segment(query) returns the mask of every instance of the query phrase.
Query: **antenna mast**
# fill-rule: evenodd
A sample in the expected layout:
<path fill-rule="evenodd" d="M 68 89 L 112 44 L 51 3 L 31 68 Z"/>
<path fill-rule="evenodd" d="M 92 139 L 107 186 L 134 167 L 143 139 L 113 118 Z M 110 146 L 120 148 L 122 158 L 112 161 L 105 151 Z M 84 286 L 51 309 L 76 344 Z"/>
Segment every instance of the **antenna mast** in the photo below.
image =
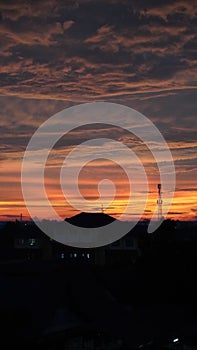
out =
<path fill-rule="evenodd" d="M 161 188 L 161 184 L 158 184 L 158 198 L 157 202 L 158 210 L 158 220 L 159 222 L 162 218 L 162 201 Z"/>

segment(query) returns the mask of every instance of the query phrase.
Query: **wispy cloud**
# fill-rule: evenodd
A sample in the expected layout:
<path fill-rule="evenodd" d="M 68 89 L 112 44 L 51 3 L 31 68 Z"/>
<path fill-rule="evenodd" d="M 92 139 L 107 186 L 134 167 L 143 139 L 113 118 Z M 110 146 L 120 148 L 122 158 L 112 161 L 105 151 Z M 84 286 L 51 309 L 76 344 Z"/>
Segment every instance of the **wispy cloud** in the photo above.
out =
<path fill-rule="evenodd" d="M 196 78 L 196 1 L 168 0 L 147 2 L 146 0 L 113 0 L 69 0 L 64 2 L 56 0 L 48 0 L 28 2 L 20 1 L 1 1 L 0 6 L 0 127 L 1 137 L 0 156 L 1 182 L 0 212 L 14 210 L 14 205 L 23 209 L 20 185 L 20 167 L 24 152 L 30 138 L 41 123 L 54 114 L 63 109 L 79 103 L 102 100 L 120 103 L 136 109 L 151 119 L 162 133 L 169 145 L 175 161 L 177 177 L 177 194 L 171 211 L 174 217 L 192 215 L 195 206 L 194 193 L 191 189 L 195 188 L 196 166 L 196 109 L 197 105 L 195 92 Z M 93 137 L 110 137 L 128 145 L 142 159 L 148 173 L 151 184 L 152 200 L 150 199 L 151 212 L 156 198 L 155 185 L 158 179 L 153 160 L 145 145 L 128 133 L 112 128 L 104 127 L 100 130 L 94 126 L 87 130 L 79 129 L 71 132 L 57 143 L 49 157 L 46 169 L 48 192 L 55 206 L 59 203 L 60 211 L 63 215 L 64 202 L 55 181 L 58 171 L 66 154 L 81 142 Z M 112 164 L 107 164 L 100 160 L 97 164 L 97 174 L 99 178 L 104 170 L 106 175 L 110 175 Z M 123 206 L 127 189 L 123 183 L 122 194 L 119 190 L 119 206 Z M 96 175 L 93 180 L 89 179 L 90 189 L 96 186 Z M 120 171 L 116 169 L 116 182 L 121 176 Z M 87 185 L 84 176 L 81 180 L 83 187 Z M 89 165 L 89 175 L 95 166 Z M 11 189 L 10 193 L 5 193 L 7 187 Z M 95 197 L 90 191 L 86 195 Z M 190 205 L 187 200 L 187 195 L 190 199 Z"/>
<path fill-rule="evenodd" d="M 1 4 L 2 18 L 0 28 L 2 39 L 1 87 L 0 94 L 9 95 L 16 95 L 34 98 L 46 98 L 46 94 L 51 98 L 77 101 L 114 96 L 131 95 L 137 92 L 145 92 L 189 88 L 193 88 L 194 82 L 194 70 L 196 66 L 193 44 L 195 37 L 194 26 L 191 25 L 194 20 L 194 13 L 195 2 L 191 1 L 189 5 L 182 1 L 174 1 L 173 4 L 162 2 L 158 5 L 146 8 L 145 4 L 134 2 L 133 6 L 127 1 L 121 3 L 117 1 L 100 2 L 90 1 L 59 3 L 55 1 L 41 3 L 32 3 L 28 6 L 21 2 L 11 5 Z"/>

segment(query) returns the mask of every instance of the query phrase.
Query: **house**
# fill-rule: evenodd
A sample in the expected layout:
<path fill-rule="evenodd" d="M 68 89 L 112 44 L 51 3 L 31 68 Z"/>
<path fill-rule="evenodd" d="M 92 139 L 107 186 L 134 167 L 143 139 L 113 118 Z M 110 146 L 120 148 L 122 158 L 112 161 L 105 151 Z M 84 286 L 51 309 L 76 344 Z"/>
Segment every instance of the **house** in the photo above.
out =
<path fill-rule="evenodd" d="M 8 222 L 0 232 L 0 256 L 1 260 L 47 260 L 52 258 L 52 254 L 51 245 L 49 237 L 44 234 L 33 222 L 21 222 L 17 221 L 15 222 Z"/>
<path fill-rule="evenodd" d="M 9 222 L 1 231 L 0 240 L 1 242 L 0 255 L 2 259 L 35 260 L 44 261 L 49 260 L 66 262 L 74 264 L 95 264 L 100 266 L 109 265 L 129 263 L 134 261 L 140 254 L 140 249 L 139 240 L 141 227 L 136 228 L 117 241 L 102 247 L 94 248 L 79 248 L 65 245 L 49 237 L 45 234 L 32 222 L 17 222 Z M 88 228 L 101 227 L 111 223 L 116 220 L 111 216 L 104 213 L 85 213 L 83 212 L 65 220 L 75 226 Z"/>
<path fill-rule="evenodd" d="M 108 264 L 110 265 L 127 262 L 132 262 L 140 255 L 140 251 L 138 241 L 138 233 L 135 229 L 135 233 L 131 231 L 120 239 L 108 245 L 102 247 L 91 249 L 85 249 L 87 250 L 80 249 L 76 252 L 81 260 L 81 255 L 85 254 L 85 256 L 89 253 L 92 261 L 97 265 L 104 265 Z M 81 227 L 85 227 L 89 228 L 100 227 L 111 223 L 116 220 L 113 217 L 102 212 L 98 213 L 85 213 L 83 212 L 70 218 L 66 219 L 66 221 L 74 225 Z M 121 224 L 124 225 L 124 223 Z"/>

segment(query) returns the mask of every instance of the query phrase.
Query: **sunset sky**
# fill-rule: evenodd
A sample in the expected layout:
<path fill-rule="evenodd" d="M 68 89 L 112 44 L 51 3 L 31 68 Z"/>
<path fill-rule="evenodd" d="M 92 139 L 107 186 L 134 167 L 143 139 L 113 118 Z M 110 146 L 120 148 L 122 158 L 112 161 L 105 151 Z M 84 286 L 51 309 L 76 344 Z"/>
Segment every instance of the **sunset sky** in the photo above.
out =
<path fill-rule="evenodd" d="M 22 213 L 25 219 L 28 215 L 21 189 L 21 166 L 24 152 L 32 135 L 41 124 L 54 114 L 66 108 L 87 102 L 100 101 L 118 103 L 132 108 L 142 113 L 154 123 L 166 140 L 172 153 L 176 170 L 176 191 L 168 217 L 183 220 L 197 220 L 197 169 L 197 143 L 196 139 L 197 125 L 197 100 L 195 87 L 197 78 L 196 63 L 196 44 L 197 8 L 195 0 L 162 0 L 158 1 L 138 0 L 71 0 L 13 1 L 0 1 L 0 126 L 1 130 L 0 173 L 0 220 L 15 219 Z M 150 218 L 156 206 L 157 194 L 158 173 L 151 154 L 143 144 L 132 135 L 120 129 L 104 125 L 99 129 L 93 124 L 86 129 L 83 127 L 72 131 L 60 140 L 51 152 L 46 166 L 45 181 L 48 197 L 54 207 L 63 219 L 79 212 L 67 203 L 60 188 L 59 177 L 60 169 L 65 156 L 78 144 L 94 137 L 111 137 L 115 140 L 126 144 L 140 157 L 146 170 L 149 181 L 148 201 L 143 217 Z M 105 212 L 117 217 L 125 207 L 128 198 L 129 184 L 124 171 L 117 165 L 104 159 L 91 162 L 82 170 L 79 185 L 82 195 L 90 200 L 98 197 L 98 182 L 104 178 L 109 178 L 116 186 L 117 192 L 113 203 Z M 101 210 L 93 205 L 91 210 Z M 47 211 L 43 217 L 47 217 Z"/>

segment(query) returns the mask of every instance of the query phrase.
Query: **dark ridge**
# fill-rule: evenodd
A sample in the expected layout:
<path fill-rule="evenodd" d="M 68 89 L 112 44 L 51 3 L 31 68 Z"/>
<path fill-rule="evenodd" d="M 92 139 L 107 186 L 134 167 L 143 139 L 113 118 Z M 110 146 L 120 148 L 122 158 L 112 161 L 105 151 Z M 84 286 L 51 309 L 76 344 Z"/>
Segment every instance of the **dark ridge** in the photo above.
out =
<path fill-rule="evenodd" d="M 64 220 L 74 225 L 79 227 L 92 228 L 100 227 L 111 223 L 116 220 L 115 219 L 107 214 L 100 212 L 102 213 L 92 213 L 82 212 L 78 214 L 69 218 L 67 218 Z"/>

